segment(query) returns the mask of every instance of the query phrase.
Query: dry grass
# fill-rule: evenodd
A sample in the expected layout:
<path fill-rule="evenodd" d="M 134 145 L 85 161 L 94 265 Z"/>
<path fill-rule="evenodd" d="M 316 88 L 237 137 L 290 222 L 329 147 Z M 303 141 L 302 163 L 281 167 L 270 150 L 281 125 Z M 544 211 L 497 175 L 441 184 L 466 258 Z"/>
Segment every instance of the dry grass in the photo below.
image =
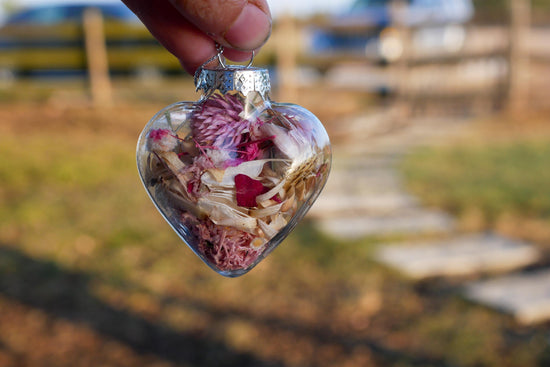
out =
<path fill-rule="evenodd" d="M 550 177 L 550 134 L 549 113 L 539 111 L 522 117 L 499 116 L 479 123 L 466 134 L 450 144 L 420 150 L 408 157 L 403 166 L 411 190 L 423 198 L 426 204 L 443 208 L 458 216 L 462 230 L 493 230 L 514 237 L 532 241 L 546 248 L 550 248 Z"/>

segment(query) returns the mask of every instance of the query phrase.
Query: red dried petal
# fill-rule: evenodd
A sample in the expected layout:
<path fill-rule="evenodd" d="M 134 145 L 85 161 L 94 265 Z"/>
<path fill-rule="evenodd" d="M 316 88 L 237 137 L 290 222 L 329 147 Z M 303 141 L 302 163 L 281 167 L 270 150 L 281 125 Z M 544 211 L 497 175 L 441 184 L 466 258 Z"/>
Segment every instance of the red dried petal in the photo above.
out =
<path fill-rule="evenodd" d="M 278 193 L 272 197 L 271 200 L 272 200 L 279 204 L 280 203 L 282 203 L 282 200 Z"/>
<path fill-rule="evenodd" d="M 246 175 L 242 174 L 238 174 L 235 176 L 236 198 L 238 206 L 247 207 L 257 207 L 256 197 L 268 191 L 268 188 L 264 187 L 260 181 L 253 179 Z"/>

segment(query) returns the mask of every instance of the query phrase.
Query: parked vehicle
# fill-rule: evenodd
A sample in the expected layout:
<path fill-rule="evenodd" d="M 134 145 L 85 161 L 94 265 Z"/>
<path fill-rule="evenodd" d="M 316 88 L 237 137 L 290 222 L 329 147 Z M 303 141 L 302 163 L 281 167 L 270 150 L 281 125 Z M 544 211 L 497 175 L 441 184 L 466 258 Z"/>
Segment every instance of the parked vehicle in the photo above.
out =
<path fill-rule="evenodd" d="M 86 58 L 84 41 L 83 16 L 85 10 L 89 8 L 98 8 L 103 16 L 109 67 L 111 71 L 127 73 L 180 72 L 181 67 L 177 59 L 167 52 L 152 36 L 132 12 L 121 3 L 91 3 L 65 3 L 57 5 L 39 6 L 28 8 L 11 15 L 0 29 L 0 75 L 22 75 L 46 72 L 59 72 L 82 71 L 86 70 Z"/>
<path fill-rule="evenodd" d="M 405 27 L 411 30 L 410 44 L 407 45 L 413 54 L 422 55 L 455 52 L 461 49 L 465 38 L 465 24 L 473 17 L 473 6 L 471 0 L 411 0 L 403 1 L 404 7 L 399 7 L 393 0 L 356 0 L 350 9 L 333 17 L 325 24 L 314 29 L 312 33 L 310 48 L 311 53 L 315 55 L 330 57 L 350 56 L 355 57 L 364 57 L 389 62 L 397 61 L 403 55 L 404 45 L 400 27 Z"/>

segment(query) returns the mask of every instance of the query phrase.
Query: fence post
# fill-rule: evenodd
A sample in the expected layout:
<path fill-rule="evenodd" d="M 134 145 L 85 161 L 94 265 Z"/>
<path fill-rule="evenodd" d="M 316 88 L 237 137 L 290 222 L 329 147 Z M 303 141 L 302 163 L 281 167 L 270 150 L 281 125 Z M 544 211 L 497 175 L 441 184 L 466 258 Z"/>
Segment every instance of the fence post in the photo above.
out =
<path fill-rule="evenodd" d="M 507 105 L 508 110 L 512 113 L 520 113 L 527 107 L 529 90 L 529 69 L 529 51 L 527 47 L 527 40 L 530 30 L 530 25 L 531 7 L 530 0 L 509 0 L 510 24 L 509 33 L 509 54 L 508 56 L 509 62 Z"/>
<path fill-rule="evenodd" d="M 297 59 L 298 37 L 295 20 L 291 14 L 287 12 L 280 18 L 277 29 L 278 30 L 276 46 L 277 72 L 278 72 L 279 94 L 278 98 L 281 100 L 295 101 L 298 95 L 296 78 L 297 76 Z"/>
<path fill-rule="evenodd" d="M 395 106 L 399 117 L 403 119 L 409 117 L 411 112 L 409 82 L 411 50 L 411 30 L 406 22 L 406 13 L 408 10 L 408 5 L 406 1 L 402 0 L 393 0 L 391 3 L 391 20 L 393 27 L 397 30 L 402 46 L 402 54 L 392 67 L 392 71 L 394 75 L 395 85 Z"/>
<path fill-rule="evenodd" d="M 103 18 L 99 9 L 93 8 L 89 8 L 84 11 L 83 18 L 83 24 L 88 71 L 92 100 L 94 107 L 110 107 L 113 103 L 112 88 L 109 74 L 109 70 L 104 30 Z"/>

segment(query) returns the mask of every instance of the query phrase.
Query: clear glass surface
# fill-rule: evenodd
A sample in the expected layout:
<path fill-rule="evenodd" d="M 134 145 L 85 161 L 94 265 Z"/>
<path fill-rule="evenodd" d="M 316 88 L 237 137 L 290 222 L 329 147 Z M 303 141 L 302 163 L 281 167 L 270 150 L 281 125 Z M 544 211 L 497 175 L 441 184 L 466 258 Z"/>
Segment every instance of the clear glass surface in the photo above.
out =
<path fill-rule="evenodd" d="M 328 177 L 331 161 L 331 150 L 328 135 L 320 122 L 312 113 L 297 105 L 272 102 L 253 91 L 245 96 L 238 92 L 222 93 L 215 91 L 198 102 L 180 102 L 167 107 L 155 115 L 141 133 L 137 147 L 137 164 L 142 181 L 149 195 L 162 215 L 185 243 L 209 266 L 221 275 L 233 277 L 245 274 L 276 248 L 304 216 L 320 193 Z"/>

